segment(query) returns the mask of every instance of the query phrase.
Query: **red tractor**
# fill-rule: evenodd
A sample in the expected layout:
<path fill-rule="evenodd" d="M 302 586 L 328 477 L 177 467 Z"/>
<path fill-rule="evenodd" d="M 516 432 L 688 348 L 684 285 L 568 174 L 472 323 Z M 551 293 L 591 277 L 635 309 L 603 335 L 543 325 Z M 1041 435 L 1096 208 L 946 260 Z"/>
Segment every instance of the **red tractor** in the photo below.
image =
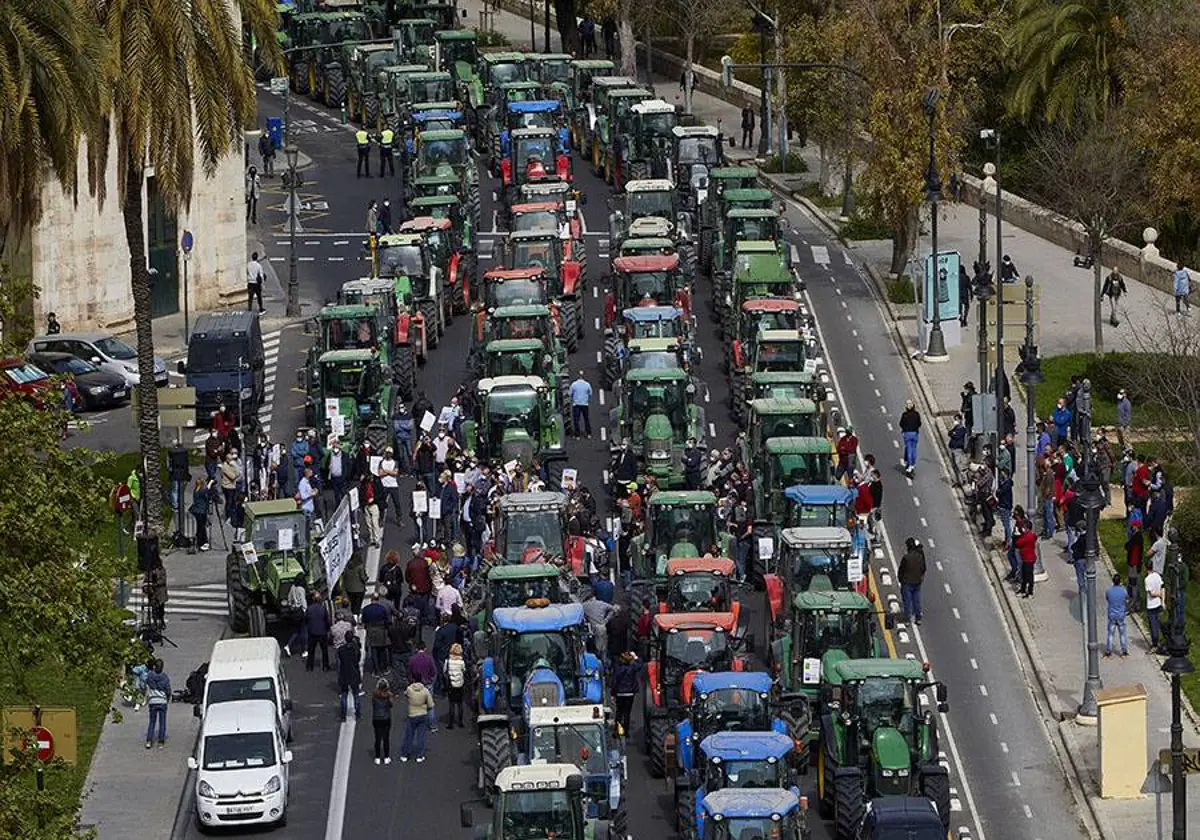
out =
<path fill-rule="evenodd" d="M 613 274 L 611 288 L 605 292 L 604 328 L 612 328 L 619 314 L 630 307 L 674 306 L 682 310 L 685 322 L 691 318 L 692 295 L 690 286 L 680 270 L 680 260 L 677 254 L 656 255 L 620 256 L 613 260 Z"/>
<path fill-rule="evenodd" d="M 709 612 L 716 613 L 732 613 L 736 627 L 740 616 L 740 602 L 733 598 L 732 582 L 735 572 L 735 562 L 728 558 L 673 558 L 668 560 L 665 589 L 658 606 L 660 614 L 695 613 Z"/>
<path fill-rule="evenodd" d="M 585 278 L 572 240 L 560 238 L 559 231 L 552 229 L 512 232 L 505 242 L 505 264 L 507 269 L 537 268 L 545 272 L 548 298 L 558 307 L 561 319 L 561 335 L 569 353 L 574 352 L 584 331 L 583 317 Z"/>

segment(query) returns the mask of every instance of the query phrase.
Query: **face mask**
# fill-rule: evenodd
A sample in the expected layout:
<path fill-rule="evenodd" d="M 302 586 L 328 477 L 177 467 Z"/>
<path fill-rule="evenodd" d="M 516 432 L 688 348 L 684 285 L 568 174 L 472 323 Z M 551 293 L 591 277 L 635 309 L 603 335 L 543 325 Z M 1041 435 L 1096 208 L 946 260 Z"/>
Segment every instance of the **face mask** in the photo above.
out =
<path fill-rule="evenodd" d="M 445 437 L 445 432 L 439 432 L 439 436 L 438 434 L 439 439 L 441 439 Z"/>

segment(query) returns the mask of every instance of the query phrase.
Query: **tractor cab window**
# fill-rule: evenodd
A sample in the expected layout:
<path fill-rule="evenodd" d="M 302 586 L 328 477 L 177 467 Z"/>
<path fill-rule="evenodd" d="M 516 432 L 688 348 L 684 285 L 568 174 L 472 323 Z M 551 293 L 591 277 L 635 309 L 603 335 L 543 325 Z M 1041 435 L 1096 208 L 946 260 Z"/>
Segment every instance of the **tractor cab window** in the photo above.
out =
<path fill-rule="evenodd" d="M 517 169 L 523 172 L 528 166 L 539 164 L 548 169 L 553 169 L 553 160 L 552 137 L 533 137 L 523 139 L 516 144 L 516 161 Z"/>
<path fill-rule="evenodd" d="M 421 246 L 416 244 L 381 247 L 378 252 L 379 268 L 380 277 L 395 277 L 406 276 L 411 278 L 420 277 L 426 274 Z"/>
<path fill-rule="evenodd" d="M 794 341 L 788 342 L 759 342 L 759 369 L 766 372 L 777 371 L 783 372 L 796 370 L 802 366 L 803 361 L 802 343 Z"/>
<path fill-rule="evenodd" d="M 686 672 L 698 669 L 705 670 L 720 670 L 728 658 L 729 650 L 725 633 L 712 630 L 690 630 L 667 634 L 665 653 L 665 669 L 667 676 L 666 682 L 670 684 L 678 683 Z"/>
<path fill-rule="evenodd" d="M 710 840 L 782 840 L 793 835 L 791 830 L 785 827 L 785 823 L 790 823 L 790 816 L 777 821 L 769 817 L 739 817 L 714 822 L 715 831 Z"/>
<path fill-rule="evenodd" d="M 639 272 L 628 275 L 628 287 L 630 291 L 630 298 L 640 303 L 652 302 L 659 305 L 667 303 L 670 299 L 671 289 L 669 272 L 664 271 L 654 271 L 650 272 Z"/>
<path fill-rule="evenodd" d="M 697 732 L 703 736 L 721 731 L 764 731 L 770 728 L 770 711 L 766 697 L 753 690 L 732 688 L 713 691 L 701 698 L 697 710 Z"/>
<path fill-rule="evenodd" d="M 338 318 L 326 322 L 326 336 L 327 346 L 332 349 L 345 349 L 358 348 L 367 349 L 375 347 L 377 338 L 375 330 L 376 326 L 374 319 L 369 317 L 359 318 Z"/>
<path fill-rule="evenodd" d="M 897 679 L 870 679 L 857 684 L 856 689 L 856 704 L 862 718 L 867 723 L 868 731 L 873 731 L 881 727 L 894 727 L 903 732 L 910 730 L 913 722 L 913 694 L 908 683 Z"/>
<path fill-rule="evenodd" d="M 549 85 L 556 82 L 570 82 L 571 67 L 568 62 L 560 61 L 552 62 L 548 61 L 539 63 L 539 69 L 540 79 L 543 85 Z"/>
<path fill-rule="evenodd" d="M 503 439 L 503 430 L 515 428 L 526 431 L 533 440 L 538 438 L 538 402 L 537 393 L 531 388 L 497 394 L 493 393 L 488 400 L 488 419 L 494 430 L 494 438 L 498 440 Z"/>
<path fill-rule="evenodd" d="M 493 297 L 493 305 L 500 307 L 518 305 L 524 305 L 541 304 L 545 302 L 545 293 L 541 284 L 535 280 L 519 279 L 509 279 L 499 283 L 488 282 L 487 286 Z"/>
<path fill-rule="evenodd" d="M 373 393 L 372 385 L 373 381 L 369 368 L 361 364 L 346 365 L 342 363 L 324 364 L 321 373 L 325 394 L 332 396 L 360 397 Z"/>
<path fill-rule="evenodd" d="M 564 790 L 507 792 L 503 798 L 503 814 L 501 819 L 505 840 L 579 840 L 582 833 L 568 792 Z"/>
<path fill-rule="evenodd" d="M 640 437 L 643 432 L 645 421 L 654 414 L 665 414 L 670 422 L 675 443 L 684 443 L 687 425 L 687 405 L 686 382 L 682 380 L 666 380 L 655 382 L 635 382 L 630 399 L 631 418 L 635 426 L 635 437 Z M 698 544 L 708 545 L 713 543 L 710 539 Z"/>
<path fill-rule="evenodd" d="M 679 142 L 678 157 L 680 166 L 687 166 L 695 164 L 712 164 L 718 161 L 719 154 L 716 146 L 717 138 L 709 137 L 684 137 Z"/>
<path fill-rule="evenodd" d="M 874 655 L 874 642 L 870 632 L 868 621 L 864 621 L 862 613 L 854 611 L 805 611 L 801 621 L 797 624 L 801 638 L 797 641 L 797 652 L 801 657 L 818 656 L 827 650 L 842 650 L 851 658 L 866 658 Z"/>
<path fill-rule="evenodd" d="M 525 81 L 525 76 L 522 65 L 518 63 L 499 63 L 492 66 L 490 71 L 491 79 L 491 86 L 494 90 L 505 83 Z"/>
<path fill-rule="evenodd" d="M 558 511 L 553 510 L 524 511 L 505 520 L 504 527 L 505 563 L 510 564 L 536 562 L 542 562 L 561 555 L 563 542 L 562 527 Z"/>
<path fill-rule="evenodd" d="M 420 150 L 422 169 L 431 170 L 440 165 L 448 165 L 457 168 L 467 165 L 467 153 L 465 144 L 457 140 L 429 140 L 421 143 Z"/>
<path fill-rule="evenodd" d="M 761 415 L 761 439 L 765 441 L 777 437 L 788 437 L 809 436 L 811 425 L 806 422 L 807 415 L 789 414 L 787 415 Z"/>
<path fill-rule="evenodd" d="M 654 351 L 633 353 L 629 357 L 629 369 L 672 369 L 680 367 L 676 353 L 669 351 Z"/>
<path fill-rule="evenodd" d="M 574 677 L 576 668 L 575 655 L 571 638 L 563 632 L 546 632 L 542 633 L 523 633 L 514 636 L 509 649 L 508 673 L 510 682 L 510 696 L 517 697 L 522 693 L 525 681 L 533 669 L 539 666 L 548 667 L 561 679 L 567 698 L 574 698 L 577 688 Z"/>
<path fill-rule="evenodd" d="M 755 397 L 758 398 L 792 400 L 808 398 L 810 393 L 809 389 L 803 385 L 792 383 L 763 383 L 756 386 Z"/>
<path fill-rule="evenodd" d="M 556 114 L 552 111 L 543 111 L 526 111 L 522 112 L 517 115 L 517 127 L 522 128 L 556 128 Z"/>
<path fill-rule="evenodd" d="M 802 591 L 809 589 L 813 576 L 822 575 L 829 577 L 835 591 L 848 588 L 846 559 L 838 549 L 806 548 L 793 550 L 789 549 L 791 579 L 795 583 L 797 590 Z"/>
<path fill-rule="evenodd" d="M 627 216 L 630 221 L 645 217 L 658 217 L 673 221 L 674 215 L 674 196 L 668 191 L 639 191 L 627 193 Z"/>
<path fill-rule="evenodd" d="M 548 276 L 556 279 L 558 275 L 558 257 L 553 248 L 554 240 L 546 239 L 539 240 L 522 240 L 514 243 L 513 254 L 513 265 L 520 267 L 533 267 L 544 268 Z"/>
<path fill-rule="evenodd" d="M 775 219 L 751 218 L 731 220 L 732 238 L 735 241 L 762 240 L 773 240 L 776 233 L 776 223 Z"/>
<path fill-rule="evenodd" d="M 410 81 L 410 102 L 439 102 L 450 101 L 454 99 L 455 93 L 452 80 L 441 78 Z"/>
<path fill-rule="evenodd" d="M 754 317 L 756 321 L 756 328 L 759 333 L 771 330 L 800 330 L 798 309 L 790 311 L 775 311 L 756 313 Z"/>
<path fill-rule="evenodd" d="M 434 228 L 424 232 L 424 237 L 427 248 L 431 251 L 436 261 L 440 262 L 444 260 L 451 246 L 448 230 Z"/>
<path fill-rule="evenodd" d="M 530 763 L 567 763 L 575 765 L 587 775 L 608 773 L 607 756 L 604 749 L 604 735 L 599 724 L 578 724 L 570 725 L 533 727 Z"/>
<path fill-rule="evenodd" d="M 522 607 L 529 599 L 544 598 L 554 603 L 561 600 L 558 580 L 549 578 L 533 578 L 529 579 L 489 581 L 492 592 L 492 607 Z"/>
<path fill-rule="evenodd" d="M 295 550 L 299 550 L 308 545 L 308 522 L 301 512 L 297 511 L 293 514 L 254 518 L 251 539 L 258 553 L 278 550 L 280 531 L 290 530 L 292 534 L 291 542 Z"/>
<path fill-rule="evenodd" d="M 785 764 L 779 761 L 771 762 L 761 761 L 731 761 L 723 763 L 724 787 L 744 789 L 768 789 L 786 786 L 781 771 Z"/>
<path fill-rule="evenodd" d="M 786 527 L 800 527 L 823 526 L 830 527 L 841 526 L 845 524 L 848 511 L 846 506 L 842 504 L 835 505 L 790 505 Z M 778 463 L 788 458 L 804 456 L 780 456 L 772 460 Z M 812 483 L 822 484 L 826 481 L 809 482 L 800 480 L 793 483 L 799 484 Z M 803 477 L 803 471 L 799 474 Z"/>
<path fill-rule="evenodd" d="M 441 41 L 440 46 L 441 54 L 443 58 L 443 64 L 451 66 L 456 63 L 461 61 L 473 66 L 477 59 L 477 44 L 475 40 L 468 39 Z"/>
<path fill-rule="evenodd" d="M 677 125 L 677 118 L 674 112 L 657 112 L 642 115 L 641 120 L 644 131 L 653 138 L 670 138 L 672 129 Z"/>
<path fill-rule="evenodd" d="M 769 461 L 773 488 L 781 489 L 797 485 L 812 484 L 824 484 L 828 478 L 828 469 L 827 460 L 822 460 L 820 456 L 813 454 L 785 453 L 770 454 Z M 806 517 L 804 525 L 836 525 L 842 522 L 825 521 L 822 510 L 812 517 L 812 522 Z"/>
<path fill-rule="evenodd" d="M 352 18 L 347 20 L 333 21 L 329 25 L 324 42 L 330 44 L 334 44 L 347 41 L 363 41 L 371 39 L 371 33 L 364 18 Z"/>
<path fill-rule="evenodd" d="M 546 372 L 541 351 L 530 351 L 517 353 L 505 352 L 493 354 L 493 359 L 489 367 L 489 375 L 542 376 Z"/>
<path fill-rule="evenodd" d="M 529 339 L 538 336 L 538 320 L 534 318 L 523 318 L 506 318 L 500 319 L 499 332 L 502 337 L 508 339 Z"/>
<path fill-rule="evenodd" d="M 553 211 L 537 211 L 521 213 L 514 218 L 514 231 L 530 231 L 535 230 L 558 229 L 559 225 L 558 214 Z"/>
<path fill-rule="evenodd" d="M 702 573 L 679 575 L 670 579 L 667 601 L 670 612 L 692 612 L 703 611 L 724 612 L 730 608 L 726 578 L 713 574 Z"/>
<path fill-rule="evenodd" d="M 681 336 L 680 323 L 678 319 L 658 319 L 660 320 L 636 321 L 631 321 L 632 338 L 656 338 L 660 337 L 669 338 Z"/>

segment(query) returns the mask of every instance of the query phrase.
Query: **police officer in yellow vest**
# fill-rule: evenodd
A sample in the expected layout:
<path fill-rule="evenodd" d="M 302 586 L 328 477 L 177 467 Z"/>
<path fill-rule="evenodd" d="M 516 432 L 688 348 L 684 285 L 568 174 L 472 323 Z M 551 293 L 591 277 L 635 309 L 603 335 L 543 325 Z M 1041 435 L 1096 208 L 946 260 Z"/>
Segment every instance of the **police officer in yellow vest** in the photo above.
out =
<path fill-rule="evenodd" d="M 362 177 L 365 169 L 366 177 L 371 178 L 370 167 L 370 137 L 368 133 L 365 129 L 360 129 L 354 133 L 357 147 L 357 177 Z"/>
<path fill-rule="evenodd" d="M 394 133 L 390 128 L 386 128 L 381 132 L 380 139 L 380 173 L 382 178 L 386 174 L 395 175 L 394 166 Z"/>

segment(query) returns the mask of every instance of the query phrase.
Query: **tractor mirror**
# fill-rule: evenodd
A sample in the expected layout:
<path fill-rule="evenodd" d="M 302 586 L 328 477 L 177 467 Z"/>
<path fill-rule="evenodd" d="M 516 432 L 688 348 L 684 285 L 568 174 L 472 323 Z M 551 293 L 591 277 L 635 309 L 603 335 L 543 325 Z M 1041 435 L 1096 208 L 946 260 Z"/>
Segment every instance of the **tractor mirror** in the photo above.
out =
<path fill-rule="evenodd" d="M 474 811 L 469 803 L 464 803 L 460 805 L 460 822 L 462 827 L 466 828 L 470 828 L 474 826 Z"/>
<path fill-rule="evenodd" d="M 948 695 L 946 685 L 939 682 L 935 688 L 935 693 L 936 699 L 939 705 L 946 704 Z"/>
<path fill-rule="evenodd" d="M 896 623 L 894 614 L 889 611 L 885 613 L 884 619 L 885 629 L 891 630 L 895 628 Z"/>

